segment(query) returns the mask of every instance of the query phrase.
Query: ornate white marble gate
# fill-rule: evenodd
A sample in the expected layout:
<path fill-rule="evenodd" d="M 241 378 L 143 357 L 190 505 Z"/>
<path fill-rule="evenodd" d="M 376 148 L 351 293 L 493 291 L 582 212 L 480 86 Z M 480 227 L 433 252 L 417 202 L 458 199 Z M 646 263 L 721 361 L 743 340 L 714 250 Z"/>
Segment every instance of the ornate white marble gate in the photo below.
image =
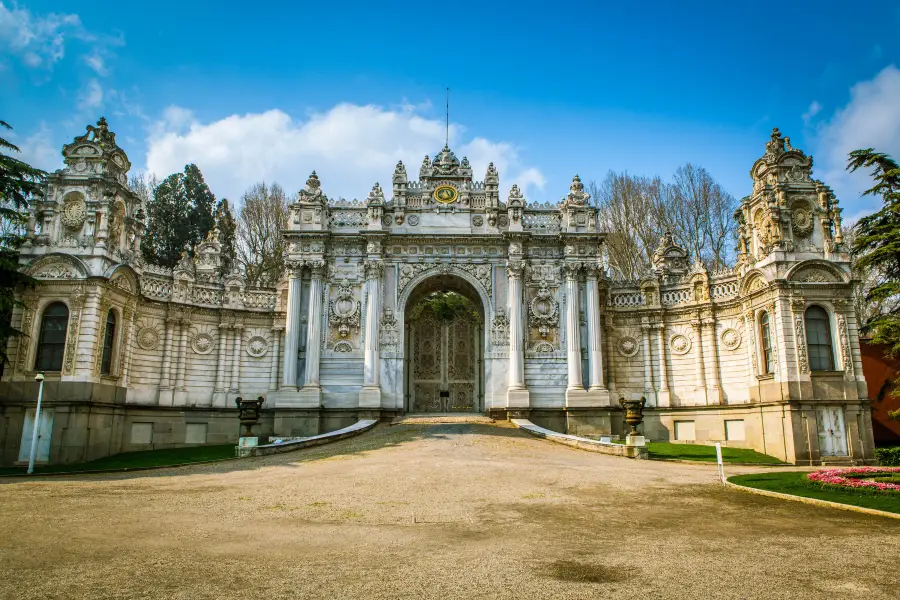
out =
<path fill-rule="evenodd" d="M 480 353 L 477 321 L 464 314 L 458 314 L 449 320 L 441 320 L 432 311 L 424 311 L 411 325 L 410 336 L 411 358 L 409 368 L 409 411 L 414 412 L 474 412 L 480 410 L 478 398 L 479 394 Z"/>

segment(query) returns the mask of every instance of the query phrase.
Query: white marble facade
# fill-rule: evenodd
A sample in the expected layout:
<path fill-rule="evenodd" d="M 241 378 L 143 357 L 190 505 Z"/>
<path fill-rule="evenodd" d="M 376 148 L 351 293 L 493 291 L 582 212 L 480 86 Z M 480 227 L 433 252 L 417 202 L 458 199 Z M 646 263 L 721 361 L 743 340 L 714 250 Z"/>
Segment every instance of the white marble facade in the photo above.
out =
<path fill-rule="evenodd" d="M 264 396 L 278 435 L 279 414 L 310 418 L 310 414 L 352 410 L 392 415 L 410 410 L 410 309 L 425 291 L 447 289 L 466 294 L 479 308 L 481 320 L 473 329 L 472 352 L 477 354 L 477 411 L 501 415 L 524 415 L 572 432 L 617 434 L 620 428 L 619 398 L 647 398 L 649 438 L 701 442 L 719 439 L 798 461 L 818 459 L 835 434 L 823 426 L 822 409 L 840 411 L 844 454 L 866 461 L 871 455 L 872 438 L 851 295 L 849 260 L 841 238 L 840 208 L 829 187 L 811 178 L 812 161 L 775 130 L 751 172 L 752 193 L 740 203 L 740 254 L 735 268 L 711 273 L 665 235 L 655 253 L 653 273 L 639 281 L 615 281 L 604 264 L 604 232 L 598 230 L 595 211 L 577 175 L 560 203 L 529 203 L 515 185 L 506 200 L 499 197 L 499 174 L 491 163 L 482 181 L 475 181 L 467 159 L 459 160 L 448 147 L 423 161 L 415 181 L 398 162 L 389 189 L 375 184 L 365 201 L 331 201 L 314 171 L 290 208 L 287 269 L 276 288 L 248 288 L 239 272 L 221 273 L 220 246 L 214 232 L 173 270 L 147 265 L 139 253 L 145 218 L 139 200 L 125 185 L 129 161 L 103 120 L 63 149 L 66 166 L 49 177 L 46 198 L 33 206 L 21 263 L 41 284 L 23 292 L 12 322 L 30 336 L 10 341 L 11 364 L 2 376 L 6 387 L 33 379 L 43 311 L 55 300 L 67 305 L 69 320 L 61 369 L 46 376 L 61 383 L 56 402 L 67 402 L 64 383 L 87 383 L 124 389 L 124 406 L 147 411 L 165 408 L 206 409 L 205 414 L 232 408 L 235 396 Z M 811 368 L 806 345 L 806 311 L 811 305 L 825 309 L 833 366 L 825 371 Z M 109 370 L 100 372 L 108 311 L 117 315 Z M 767 319 L 768 344 L 764 343 L 761 319 Z"/>

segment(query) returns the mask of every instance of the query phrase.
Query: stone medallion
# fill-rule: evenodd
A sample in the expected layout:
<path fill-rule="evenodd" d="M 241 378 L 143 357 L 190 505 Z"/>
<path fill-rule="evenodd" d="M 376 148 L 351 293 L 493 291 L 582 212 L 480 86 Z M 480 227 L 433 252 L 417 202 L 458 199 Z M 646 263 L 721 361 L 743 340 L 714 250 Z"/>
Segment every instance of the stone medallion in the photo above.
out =
<path fill-rule="evenodd" d="M 192 349 L 198 354 L 204 355 L 209 353 L 213 350 L 214 341 L 211 335 L 206 333 L 198 333 L 193 339 L 191 343 Z"/>
<path fill-rule="evenodd" d="M 638 353 L 639 347 L 637 340 L 635 338 L 628 336 L 620 338 L 617 344 L 617 348 L 620 353 L 621 354 L 626 357 L 633 357 Z"/>
<path fill-rule="evenodd" d="M 250 337 L 247 343 L 246 350 L 248 355 L 258 358 L 267 354 L 269 348 L 267 340 L 263 337 L 258 335 Z"/>
<path fill-rule="evenodd" d="M 158 332 L 152 327 L 142 327 L 137 333 L 137 343 L 142 349 L 149 350 L 155 350 L 159 343 L 160 337 Z"/>
<path fill-rule="evenodd" d="M 739 347 L 741 340 L 741 335 L 735 328 L 726 328 L 721 334 L 721 340 L 723 347 L 729 350 L 733 350 Z"/>
<path fill-rule="evenodd" d="M 687 336 L 680 334 L 676 334 L 670 340 L 670 347 L 674 354 L 685 354 L 691 349 L 691 341 Z"/>
<path fill-rule="evenodd" d="M 408 217 L 407 222 L 410 226 L 415 226 L 419 224 L 419 217 L 416 215 L 412 215 Z"/>
<path fill-rule="evenodd" d="M 805 237 L 809 236 L 813 228 L 813 220 L 811 211 L 807 208 L 804 207 L 800 208 L 794 208 L 792 215 L 792 229 L 795 235 L 801 237 Z"/>
<path fill-rule="evenodd" d="M 80 229 L 86 220 L 87 214 L 85 201 L 81 197 L 76 195 L 75 197 L 71 197 L 65 201 L 60 216 L 60 221 L 67 227 L 71 229 Z"/>

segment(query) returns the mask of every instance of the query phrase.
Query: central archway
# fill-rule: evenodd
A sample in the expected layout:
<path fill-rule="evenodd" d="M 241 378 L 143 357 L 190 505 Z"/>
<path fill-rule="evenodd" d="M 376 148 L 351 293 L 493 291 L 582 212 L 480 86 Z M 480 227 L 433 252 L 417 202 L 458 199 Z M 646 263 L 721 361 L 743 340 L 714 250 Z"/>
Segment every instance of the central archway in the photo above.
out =
<path fill-rule="evenodd" d="M 405 412 L 414 413 L 484 412 L 484 335 L 485 309 L 480 295 L 471 283 L 455 274 L 435 274 L 418 283 L 411 292 L 404 308 L 405 337 L 404 378 Z"/>

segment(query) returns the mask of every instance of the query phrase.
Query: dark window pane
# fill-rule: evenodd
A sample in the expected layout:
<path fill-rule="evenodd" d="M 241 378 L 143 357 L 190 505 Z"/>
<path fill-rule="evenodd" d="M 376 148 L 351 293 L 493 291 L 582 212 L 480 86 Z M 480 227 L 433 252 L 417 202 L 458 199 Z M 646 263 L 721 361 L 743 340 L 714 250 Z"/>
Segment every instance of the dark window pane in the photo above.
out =
<path fill-rule="evenodd" d="M 767 312 L 763 312 L 760 317 L 760 324 L 762 341 L 763 355 L 765 374 L 772 374 L 775 370 L 774 354 L 772 350 L 770 326 L 770 319 Z"/>
<path fill-rule="evenodd" d="M 808 350 L 810 369 L 814 371 L 834 370 L 834 360 L 828 313 L 822 307 L 812 306 L 807 309 L 805 317 Z"/>
<path fill-rule="evenodd" d="M 101 362 L 101 375 L 108 375 L 110 372 L 113 347 L 115 336 L 116 320 L 114 311 L 110 310 L 107 316 L 106 325 L 103 344 L 103 348 Z"/>
<path fill-rule="evenodd" d="M 61 371 L 65 346 L 68 321 L 68 310 L 64 303 L 57 302 L 48 306 L 45 310 L 42 319 L 34 370 L 41 371 Z"/>

